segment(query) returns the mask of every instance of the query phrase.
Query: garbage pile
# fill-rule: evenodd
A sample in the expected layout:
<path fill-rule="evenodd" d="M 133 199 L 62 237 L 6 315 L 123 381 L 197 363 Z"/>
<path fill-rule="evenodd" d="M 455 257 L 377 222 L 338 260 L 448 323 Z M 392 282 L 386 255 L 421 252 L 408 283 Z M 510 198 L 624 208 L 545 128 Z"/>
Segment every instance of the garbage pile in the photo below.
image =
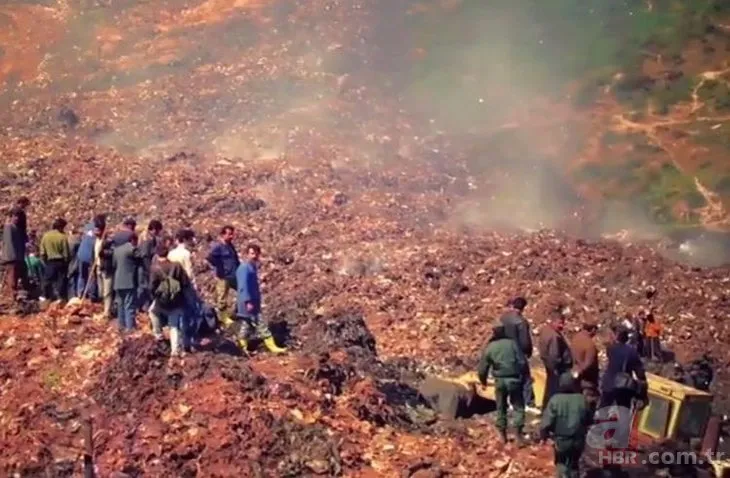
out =
<path fill-rule="evenodd" d="M 248 360 L 225 352 L 225 346 L 193 355 L 180 367 L 167 364 L 168 346 L 145 333 L 112 340 L 105 355 L 87 354 L 82 367 L 87 377 L 81 385 L 72 379 L 80 374 L 80 362 L 69 361 L 69 366 L 54 370 L 54 383 L 49 383 L 49 372 L 16 372 L 23 377 L 3 389 L 2 416 L 8 431 L 0 441 L 8 451 L 0 462 L 4 474 L 70 476 L 81 471 L 81 453 L 90 449 L 98 476 L 282 476 L 359 476 L 368 470 L 387 475 L 420 476 L 424 469 L 438 470 L 441 476 L 461 476 L 474 465 L 484 469 L 485 440 L 494 440 L 492 428 L 485 422 L 441 424 L 423 404 L 413 386 L 400 377 L 408 376 L 414 386 L 423 378 L 408 365 L 381 361 L 376 354 L 376 342 L 361 316 L 346 316 L 323 323 L 320 335 L 307 335 L 317 324 L 308 324 L 296 338 L 303 347 L 285 359 L 259 355 Z M 103 323 L 82 324 L 61 319 L 65 330 L 56 356 L 66 360 L 72 334 L 82 341 L 101 345 L 109 332 Z M 34 346 L 5 341 L 2 357 L 19 350 L 28 359 Z M 510 466 L 533 477 L 541 467 L 527 458 L 525 464 Z M 474 449 L 475 456 L 458 461 L 457 449 Z M 17 341 L 30 338 L 30 330 L 14 329 Z M 538 449 L 521 451 L 526 457 L 548 453 Z M 509 460 L 486 467 L 508 467 Z M 44 378 L 37 384 L 36 374 Z M 24 405 L 17 404 L 23 394 Z"/>
<path fill-rule="evenodd" d="M 685 362 L 710 351 L 721 363 L 728 363 L 730 281 L 727 269 L 696 269 L 670 262 L 646 245 L 582 239 L 551 231 L 498 233 L 441 221 L 462 195 L 427 163 L 341 171 L 324 160 L 313 160 L 304 168 L 294 160 L 262 163 L 221 163 L 214 157 L 179 158 L 162 164 L 124 156 L 88 145 L 69 151 L 65 142 L 42 136 L 30 142 L 5 142 L 2 147 L 17 176 L 2 192 L 5 202 L 24 193 L 34 202 L 29 215 L 32 227 L 41 227 L 60 214 L 82 225 L 94 211 L 109 211 L 111 223 L 125 214 L 135 214 L 141 223 L 160 217 L 168 231 L 192 225 L 200 241 L 194 259 L 203 295 L 212 298 L 212 275 L 205 264 L 206 240 L 227 222 L 237 227 L 239 248 L 254 240 L 265 248 L 261 271 L 265 314 L 275 333 L 286 335 L 293 352 L 289 357 L 230 357 L 212 352 L 192 357 L 184 370 L 168 373 L 164 353 L 148 336 L 120 345 L 113 325 L 89 324 L 91 313 L 44 312 L 21 319 L 5 316 L 0 322 L 0 359 L 8 370 L 20 371 L 37 356 L 45 365 L 25 376 L 5 378 L 1 393 L 2 424 L 15 431 L 2 437 L 4 449 L 19 451 L 3 457 L 2 470 L 16 471 L 78 466 L 84 445 L 77 422 L 49 424 L 41 408 L 48 402 L 93 418 L 95 463 L 101 472 L 150 473 L 159 476 L 204 476 L 210 468 L 227 477 L 243 467 L 254 476 L 257 469 L 294 473 L 351 474 L 370 468 L 386 477 L 423 466 L 448 475 L 487 476 L 498 468 L 525 476 L 549 472 L 549 449 L 502 450 L 487 420 L 477 417 L 449 426 L 424 411 L 415 391 L 425 375 L 456 375 L 473 368 L 488 337 L 490 324 L 512 295 L 522 294 L 531 302 L 526 312 L 535 329 L 557 309 L 575 326 L 586 317 L 608 322 L 649 307 L 665 326 L 667 345 Z M 95 367 L 58 368 L 68 354 L 93 341 Z M 720 365 L 712 390 L 722 395 L 727 384 L 726 369 Z M 58 158 L 33 161 L 34 181 L 22 181 L 31 157 Z M 58 160 L 70 174 L 57 181 Z M 312 444 L 295 457 L 298 440 Z"/>

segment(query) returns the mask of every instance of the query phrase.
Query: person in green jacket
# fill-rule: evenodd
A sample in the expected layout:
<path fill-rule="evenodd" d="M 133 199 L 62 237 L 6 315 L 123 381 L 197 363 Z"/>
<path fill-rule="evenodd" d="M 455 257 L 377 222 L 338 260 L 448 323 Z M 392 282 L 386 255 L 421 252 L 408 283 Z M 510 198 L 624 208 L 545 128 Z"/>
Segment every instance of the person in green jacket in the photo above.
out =
<path fill-rule="evenodd" d="M 592 422 L 592 411 L 580 389 L 577 382 L 570 372 L 564 372 L 559 378 L 559 384 L 558 393 L 551 397 L 543 413 L 540 431 L 540 438 L 542 442 L 552 435 L 554 442 L 554 458 L 556 469 L 556 478 L 579 478 L 579 462 L 585 447 L 587 431 Z"/>
<path fill-rule="evenodd" d="M 40 256 L 44 265 L 43 288 L 43 293 L 46 298 L 50 300 L 67 300 L 68 285 L 67 287 L 68 268 L 71 258 L 70 248 L 67 235 L 65 234 L 66 220 L 62 218 L 58 218 L 53 222 L 52 229 L 45 233 L 42 237 L 40 244 Z"/>
<path fill-rule="evenodd" d="M 507 419 L 508 399 L 514 410 L 514 423 L 517 433 L 517 444 L 521 447 L 524 443 L 523 430 L 525 419 L 525 406 L 523 394 L 524 372 L 527 368 L 527 363 L 524 355 L 515 341 L 506 337 L 504 324 L 498 320 L 493 326 L 493 334 L 480 359 L 477 371 L 480 383 L 486 387 L 488 375 L 491 370 L 495 383 L 495 395 L 497 414 L 496 425 L 500 432 L 503 443 L 507 441 Z"/>
<path fill-rule="evenodd" d="M 35 246 L 29 246 L 25 259 L 26 277 L 29 287 L 28 294 L 33 297 L 40 297 L 43 301 L 42 289 L 44 270 L 43 264 L 37 253 Z"/>

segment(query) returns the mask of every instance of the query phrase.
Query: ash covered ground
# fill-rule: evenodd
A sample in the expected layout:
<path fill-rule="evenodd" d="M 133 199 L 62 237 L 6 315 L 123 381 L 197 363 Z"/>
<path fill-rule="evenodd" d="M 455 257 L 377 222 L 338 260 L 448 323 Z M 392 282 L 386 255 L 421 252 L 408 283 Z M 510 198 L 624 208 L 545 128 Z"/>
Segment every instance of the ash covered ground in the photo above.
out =
<path fill-rule="evenodd" d="M 96 213 L 161 219 L 168 230 L 190 225 L 201 239 L 226 223 L 237 227 L 239 246 L 255 240 L 265 248 L 262 269 L 265 316 L 292 351 L 284 357 L 240 357 L 223 346 L 188 357 L 182 370 L 167 367 L 166 350 L 152 340 L 146 318 L 138 335 L 121 340 L 114 325 L 92 321 L 93 306 L 21 315 L 7 310 L 0 320 L 0 471 L 21 476 L 71 476 L 80 473 L 88 419 L 92 425 L 94 461 L 100 476 L 484 476 L 542 476 L 552 471 L 552 451 L 546 447 L 501 448 L 488 417 L 475 417 L 446 426 L 421 407 L 414 390 L 426 373 L 457 374 L 474 368 L 493 321 L 510 297 L 522 293 L 531 302 L 527 314 L 536 328 L 556 309 L 567 310 L 571 327 L 587 318 L 602 320 L 651 306 L 666 328 L 666 342 L 683 362 L 709 351 L 720 361 L 715 391 L 721 411 L 728 393 L 730 268 L 695 268 L 668 260 L 651 245 L 604 240 L 591 224 L 591 211 L 557 171 L 514 158 L 502 146 L 465 144 L 465 135 L 447 134 L 389 90 L 380 72 L 393 71 L 411 50 L 387 50 L 375 39 L 396 36 L 405 9 L 392 9 L 390 22 L 372 22 L 373 7 L 355 2 L 210 2 L 140 2 L 17 4 L 10 18 L 46 14 L 58 37 L 26 79 L 7 83 L 2 98 L 0 198 L 7 204 L 22 194 L 31 197 L 30 226 L 44 231 L 58 215 L 80 226 Z M 205 241 L 195 256 L 204 291 L 212 295 L 212 275 L 203 263 Z M 31 44 L 35 30 L 19 28 L 14 31 Z"/>

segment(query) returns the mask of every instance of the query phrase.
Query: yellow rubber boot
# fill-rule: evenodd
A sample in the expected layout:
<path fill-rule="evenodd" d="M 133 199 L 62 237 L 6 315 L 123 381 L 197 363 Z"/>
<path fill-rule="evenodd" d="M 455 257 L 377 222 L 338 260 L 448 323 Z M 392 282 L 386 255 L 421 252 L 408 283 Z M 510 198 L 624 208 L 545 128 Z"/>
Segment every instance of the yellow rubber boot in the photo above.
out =
<path fill-rule="evenodd" d="M 224 313 L 220 315 L 220 321 L 224 328 L 230 328 L 234 323 L 233 319 L 231 318 L 229 314 L 225 313 Z"/>
<path fill-rule="evenodd" d="M 281 354 L 287 352 L 287 349 L 279 347 L 276 344 L 273 337 L 269 337 L 264 340 L 264 344 L 268 351 L 275 354 Z"/>
<path fill-rule="evenodd" d="M 238 347 L 239 347 L 244 354 L 248 354 L 248 341 L 245 339 L 238 339 L 237 342 Z"/>

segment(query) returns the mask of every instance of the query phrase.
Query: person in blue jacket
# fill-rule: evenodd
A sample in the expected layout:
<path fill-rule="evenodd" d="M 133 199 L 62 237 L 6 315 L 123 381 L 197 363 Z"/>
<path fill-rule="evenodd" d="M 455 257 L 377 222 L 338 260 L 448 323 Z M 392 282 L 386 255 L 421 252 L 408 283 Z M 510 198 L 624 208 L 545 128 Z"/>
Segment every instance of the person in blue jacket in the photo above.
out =
<path fill-rule="evenodd" d="M 231 290 L 237 290 L 236 283 L 236 273 L 240 263 L 238 254 L 233 244 L 233 240 L 235 235 L 235 230 L 233 226 L 227 225 L 221 229 L 219 240 L 215 242 L 207 258 L 207 262 L 213 267 L 216 277 L 216 304 L 219 316 L 223 322 L 231 322 L 231 314 L 228 303 L 228 295 Z"/>
<path fill-rule="evenodd" d="M 261 318 L 261 294 L 258 276 L 258 272 L 261 250 L 257 244 L 250 244 L 246 250 L 246 261 L 239 265 L 236 272 L 237 294 L 237 306 L 236 321 L 239 325 L 238 336 L 238 345 L 245 354 L 248 348 L 248 338 L 254 331 L 270 352 L 278 354 L 286 352 L 286 349 L 277 346 L 268 326 Z"/>
<path fill-rule="evenodd" d="M 639 409 L 647 402 L 647 379 L 643 363 L 637 350 L 628 344 L 630 331 L 623 327 L 617 327 L 615 331 L 616 341 L 606 349 L 608 363 L 602 378 L 601 387 L 600 408 L 616 405 L 630 409 L 634 400 L 642 404 Z M 622 374 L 634 378 L 633 388 L 619 388 L 616 383 L 618 377 Z"/>
<path fill-rule="evenodd" d="M 76 257 L 77 265 L 77 275 L 76 296 L 81 298 L 87 288 L 87 282 L 92 279 L 92 285 L 95 285 L 93 279 L 90 275 L 94 263 L 97 259 L 96 254 L 96 247 L 97 241 L 103 237 L 106 227 L 106 219 L 104 215 L 96 215 L 92 221 L 84 227 L 83 233 Z M 92 297 L 96 297 L 96 290 L 89 287 L 87 293 Z"/>

